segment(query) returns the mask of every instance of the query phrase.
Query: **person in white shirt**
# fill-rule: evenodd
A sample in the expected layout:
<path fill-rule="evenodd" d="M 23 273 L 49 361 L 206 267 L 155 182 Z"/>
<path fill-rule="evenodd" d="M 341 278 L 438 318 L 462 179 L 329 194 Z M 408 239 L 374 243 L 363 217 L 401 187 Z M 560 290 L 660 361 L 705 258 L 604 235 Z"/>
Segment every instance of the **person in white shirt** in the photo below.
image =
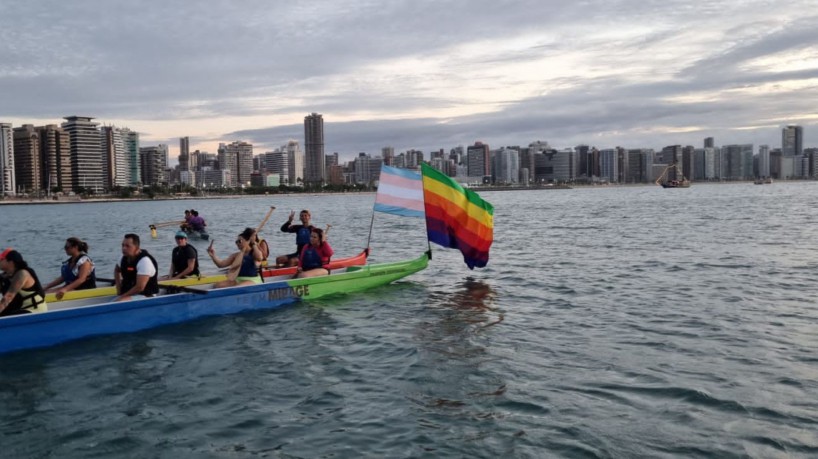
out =
<path fill-rule="evenodd" d="M 158 294 L 158 265 L 155 259 L 145 250 L 140 248 L 140 240 L 138 235 L 131 233 L 125 235 L 121 246 L 123 256 L 115 269 L 114 276 L 118 294 L 114 301 L 122 301 L 131 299 L 137 296 L 151 297 Z"/>

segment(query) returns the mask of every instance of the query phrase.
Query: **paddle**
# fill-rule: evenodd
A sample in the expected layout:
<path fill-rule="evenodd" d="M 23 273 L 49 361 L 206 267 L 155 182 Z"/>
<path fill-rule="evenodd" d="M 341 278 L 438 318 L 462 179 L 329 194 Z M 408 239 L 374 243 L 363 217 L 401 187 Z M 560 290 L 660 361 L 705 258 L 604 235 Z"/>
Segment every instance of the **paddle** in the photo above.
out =
<path fill-rule="evenodd" d="M 272 213 L 275 209 L 275 206 L 271 206 L 270 209 L 260 224 L 255 231 L 257 235 L 265 225 L 269 219 Z"/>
<path fill-rule="evenodd" d="M 159 228 L 168 226 L 179 225 L 186 222 L 183 220 L 181 221 L 170 221 L 166 222 L 154 223 L 152 226 Z"/>

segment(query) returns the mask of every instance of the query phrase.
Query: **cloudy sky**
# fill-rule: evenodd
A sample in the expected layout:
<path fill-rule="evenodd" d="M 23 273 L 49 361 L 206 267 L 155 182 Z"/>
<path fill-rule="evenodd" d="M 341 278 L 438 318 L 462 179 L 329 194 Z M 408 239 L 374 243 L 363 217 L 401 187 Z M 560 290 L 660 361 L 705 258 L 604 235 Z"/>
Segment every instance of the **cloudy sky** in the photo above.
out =
<path fill-rule="evenodd" d="M 586 144 L 599 147 L 658 148 L 675 144 L 702 146 L 703 137 L 714 136 L 718 145 L 749 142 L 779 147 L 783 125 L 804 125 L 805 146 L 818 146 L 818 10 L 815 0 L 738 1 L 668 0 L 425 0 L 239 1 L 113 0 L 3 1 L 0 17 L 0 122 L 43 124 L 61 122 L 63 116 L 80 115 L 141 132 L 142 145 L 169 144 L 174 157 L 178 151 L 178 137 L 190 136 L 192 147 L 215 153 L 218 143 L 242 140 L 254 143 L 256 153 L 268 151 L 292 138 L 303 142 L 303 116 L 315 111 L 324 115 L 326 152 L 339 152 L 344 160 L 362 151 L 378 155 L 382 146 L 392 146 L 399 152 L 414 148 L 426 151 L 483 141 L 493 147 L 543 140 L 558 148 Z"/>

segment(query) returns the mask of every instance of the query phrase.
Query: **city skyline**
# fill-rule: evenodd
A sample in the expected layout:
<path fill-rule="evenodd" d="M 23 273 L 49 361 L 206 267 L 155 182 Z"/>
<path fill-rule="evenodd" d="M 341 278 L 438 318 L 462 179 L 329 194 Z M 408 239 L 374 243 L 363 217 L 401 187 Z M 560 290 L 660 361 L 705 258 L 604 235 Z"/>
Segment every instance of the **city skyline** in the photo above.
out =
<path fill-rule="evenodd" d="M 253 2 L 214 4 L 207 8 L 150 1 L 113 8 L 99 0 L 76 4 L 47 2 L 7 4 L 0 19 L 2 69 L 0 73 L 0 123 L 44 125 L 59 123 L 65 115 L 90 116 L 103 123 L 136 129 L 143 145 L 167 144 L 175 164 L 180 137 L 190 137 L 190 150 L 217 151 L 218 144 L 241 140 L 254 144 L 259 151 L 271 151 L 293 138 L 304 144 L 304 116 L 315 111 L 325 118 L 325 151 L 349 160 L 361 151 L 375 155 L 384 147 L 429 151 L 482 141 L 493 148 L 545 140 L 558 149 L 583 144 L 604 148 L 655 148 L 678 144 L 700 146 L 704 137 L 714 137 L 717 144 L 781 145 L 781 129 L 788 125 L 804 126 L 804 147 L 818 145 L 818 118 L 812 105 L 818 92 L 818 34 L 814 34 L 815 17 L 808 1 L 779 1 L 774 9 L 760 1 L 694 4 L 672 1 L 646 6 L 641 2 L 564 4 L 552 2 L 391 2 L 387 4 L 353 1 L 282 5 Z"/>

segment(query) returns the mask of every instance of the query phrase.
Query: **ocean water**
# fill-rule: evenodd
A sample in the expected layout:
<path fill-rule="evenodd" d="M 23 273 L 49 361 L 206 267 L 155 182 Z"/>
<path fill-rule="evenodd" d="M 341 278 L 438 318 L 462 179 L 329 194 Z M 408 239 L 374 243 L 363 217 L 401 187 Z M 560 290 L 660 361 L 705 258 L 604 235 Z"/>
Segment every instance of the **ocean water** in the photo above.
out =
<path fill-rule="evenodd" d="M 495 205 L 495 239 L 488 268 L 470 272 L 457 252 L 436 247 L 428 269 L 390 286 L 271 311 L 212 318 L 130 334 L 96 337 L 43 349 L 0 355 L 0 448 L 2 457 L 275 458 L 439 457 L 608 458 L 661 457 L 765 458 L 818 457 L 818 239 L 815 235 L 818 183 L 704 185 L 666 190 L 656 187 L 612 187 L 482 194 Z M 178 219 L 185 208 L 196 207 L 208 221 L 218 254 L 226 254 L 240 229 L 257 225 L 270 205 L 278 207 L 263 233 L 275 253 L 291 252 L 294 237 L 277 232 L 290 210 L 311 209 L 316 225 L 332 224 L 330 240 L 338 256 L 355 254 L 370 241 L 373 263 L 414 257 L 426 248 L 423 221 L 378 214 L 372 221 L 372 194 L 125 203 L 0 206 L 0 246 L 11 245 L 21 251 L 45 282 L 57 276 L 64 238 L 75 235 L 87 240 L 101 277 L 111 277 L 123 233 L 136 231 L 166 271 L 174 232 L 160 229 L 157 239 L 151 239 L 147 224 Z"/>

